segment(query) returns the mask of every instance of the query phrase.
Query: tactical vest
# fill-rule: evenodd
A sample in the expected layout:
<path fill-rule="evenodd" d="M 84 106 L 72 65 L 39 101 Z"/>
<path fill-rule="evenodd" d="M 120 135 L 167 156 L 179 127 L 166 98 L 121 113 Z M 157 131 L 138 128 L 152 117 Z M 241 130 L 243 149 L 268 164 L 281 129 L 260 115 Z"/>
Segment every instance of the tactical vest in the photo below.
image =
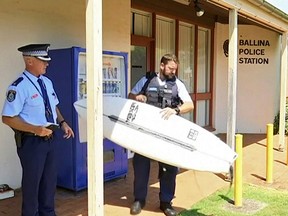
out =
<path fill-rule="evenodd" d="M 178 95 L 177 87 L 176 82 L 176 78 L 170 80 L 166 80 L 166 84 L 162 86 L 160 86 L 157 80 L 157 76 L 155 72 L 150 73 L 146 75 L 147 80 L 143 87 L 141 91 L 141 93 L 146 95 L 147 97 L 147 104 L 153 105 L 157 107 L 162 108 L 169 107 L 174 108 L 183 103 Z"/>

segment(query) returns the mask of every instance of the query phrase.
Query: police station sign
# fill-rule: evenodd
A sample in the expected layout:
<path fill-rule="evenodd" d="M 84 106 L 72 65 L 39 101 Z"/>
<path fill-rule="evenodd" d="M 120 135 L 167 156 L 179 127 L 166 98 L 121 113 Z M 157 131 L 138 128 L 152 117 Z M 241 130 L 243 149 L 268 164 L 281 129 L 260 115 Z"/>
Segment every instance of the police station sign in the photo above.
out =
<path fill-rule="evenodd" d="M 265 57 L 265 49 L 268 47 L 270 47 L 270 42 L 267 40 L 248 40 L 240 39 L 239 42 L 239 64 L 269 64 L 269 58 L 267 57 Z"/>
<path fill-rule="evenodd" d="M 240 64 L 265 65 L 269 64 L 269 59 L 266 54 L 266 49 L 270 47 L 270 41 L 268 40 L 260 40 L 244 39 L 240 39 L 238 45 L 238 57 L 239 55 L 238 62 Z M 226 57 L 228 57 L 228 52 L 229 40 L 227 39 L 223 44 L 223 50 Z"/>

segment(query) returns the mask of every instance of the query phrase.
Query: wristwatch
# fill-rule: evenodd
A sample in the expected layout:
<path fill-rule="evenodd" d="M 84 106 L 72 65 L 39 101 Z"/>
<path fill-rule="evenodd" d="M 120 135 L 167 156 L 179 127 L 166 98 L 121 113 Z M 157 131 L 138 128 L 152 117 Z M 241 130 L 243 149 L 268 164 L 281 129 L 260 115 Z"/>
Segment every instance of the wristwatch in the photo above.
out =
<path fill-rule="evenodd" d="M 59 127 L 62 128 L 63 123 L 67 122 L 63 119 L 63 120 L 59 122 Z"/>
<path fill-rule="evenodd" d="M 180 110 L 179 107 L 174 108 L 175 112 L 176 110 L 176 115 L 179 115 L 180 114 Z"/>

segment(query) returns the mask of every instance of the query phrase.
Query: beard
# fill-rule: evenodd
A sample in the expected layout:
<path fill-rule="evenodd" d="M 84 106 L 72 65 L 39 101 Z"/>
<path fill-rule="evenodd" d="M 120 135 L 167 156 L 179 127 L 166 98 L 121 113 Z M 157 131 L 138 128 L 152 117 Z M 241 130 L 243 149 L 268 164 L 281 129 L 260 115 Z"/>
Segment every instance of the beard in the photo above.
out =
<path fill-rule="evenodd" d="M 169 74 L 165 72 L 167 71 L 163 71 L 163 75 L 166 80 L 176 79 L 175 78 L 175 74 Z"/>

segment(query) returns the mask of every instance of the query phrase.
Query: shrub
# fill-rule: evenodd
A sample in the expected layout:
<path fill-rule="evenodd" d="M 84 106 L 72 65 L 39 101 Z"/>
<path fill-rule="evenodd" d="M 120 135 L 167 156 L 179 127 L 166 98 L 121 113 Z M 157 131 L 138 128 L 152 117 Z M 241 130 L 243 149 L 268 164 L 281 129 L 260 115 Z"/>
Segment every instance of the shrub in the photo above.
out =
<path fill-rule="evenodd" d="M 275 115 L 274 122 L 274 134 L 278 134 L 279 132 L 279 126 L 280 110 L 276 116 Z M 286 99 L 286 104 L 285 119 L 285 135 L 288 135 L 288 103 Z"/>

